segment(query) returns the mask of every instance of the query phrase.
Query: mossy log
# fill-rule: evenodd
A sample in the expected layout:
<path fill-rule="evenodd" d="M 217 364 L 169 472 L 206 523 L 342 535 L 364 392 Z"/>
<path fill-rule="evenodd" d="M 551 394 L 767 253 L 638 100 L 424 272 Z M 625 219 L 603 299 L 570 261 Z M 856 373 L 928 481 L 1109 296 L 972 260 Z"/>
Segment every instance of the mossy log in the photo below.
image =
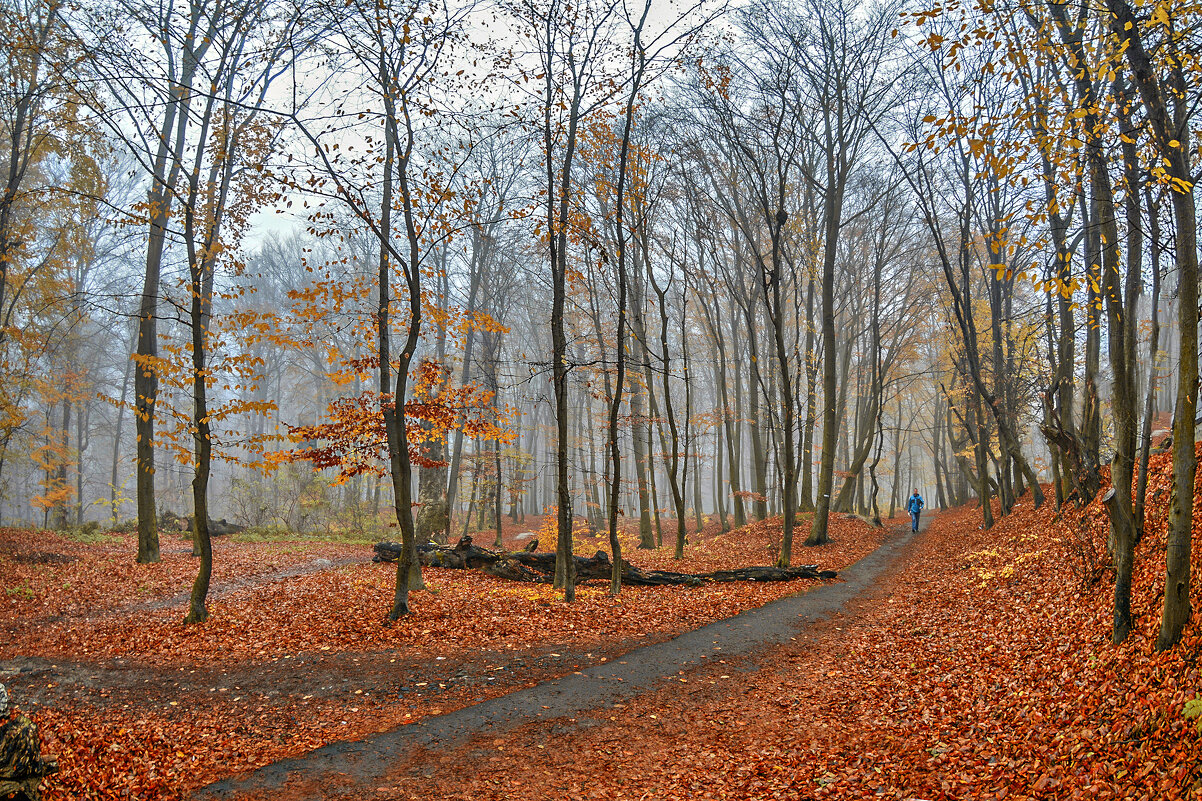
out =
<path fill-rule="evenodd" d="M 475 546 L 470 536 L 465 536 L 454 546 L 418 545 L 419 562 L 424 566 L 458 569 L 477 569 L 500 578 L 539 583 L 551 583 L 554 576 L 556 556 L 552 553 L 493 551 Z M 818 579 L 832 579 L 837 577 L 837 571 L 821 570 L 814 564 L 787 568 L 756 566 L 694 574 L 655 570 L 642 570 L 623 560 L 622 583 L 634 586 L 658 586 L 675 585 L 698 586 L 711 582 L 758 581 L 785 581 L 799 578 Z M 613 566 L 607 553 L 599 551 L 591 557 L 575 556 L 578 581 L 609 580 Z M 401 550 L 401 544 L 387 541 L 375 544 L 373 562 L 396 562 Z"/>
<path fill-rule="evenodd" d="M 40 801 L 39 785 L 45 776 L 58 772 L 57 761 L 52 758 L 42 758 L 41 743 L 36 725 L 27 716 L 15 714 L 5 718 L 0 716 L 0 798 L 16 801 Z"/>

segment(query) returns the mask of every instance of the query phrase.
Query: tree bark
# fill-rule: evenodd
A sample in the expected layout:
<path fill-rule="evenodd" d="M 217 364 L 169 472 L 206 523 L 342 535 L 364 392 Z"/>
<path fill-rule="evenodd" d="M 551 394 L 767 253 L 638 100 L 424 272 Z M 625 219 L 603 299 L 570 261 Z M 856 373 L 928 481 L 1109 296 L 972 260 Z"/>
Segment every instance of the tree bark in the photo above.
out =
<path fill-rule="evenodd" d="M 1160 210 L 1159 201 L 1154 199 L 1150 188 L 1147 195 L 1152 283 L 1150 310 L 1151 314 L 1148 353 L 1148 381 L 1140 442 L 1140 460 L 1136 493 L 1133 511 L 1135 519 L 1137 543 L 1142 537 L 1144 530 L 1149 458 L 1150 458 L 1152 425 L 1155 414 L 1155 399 L 1158 387 L 1157 368 L 1159 360 L 1160 326 L 1159 304 L 1161 285 Z"/>
<path fill-rule="evenodd" d="M 1197 464 L 1194 435 L 1198 387 L 1198 267 L 1196 213 L 1193 194 L 1194 182 L 1190 165 L 1189 112 L 1187 101 L 1177 95 L 1186 88 L 1178 54 L 1170 54 L 1171 74 L 1169 87 L 1163 86 L 1143 42 L 1141 24 L 1126 0 L 1107 0 L 1111 31 L 1126 46 L 1123 50 L 1147 117 L 1156 149 L 1171 181 L 1170 189 L 1176 226 L 1176 259 L 1179 279 L 1178 294 L 1179 377 L 1173 428 L 1173 486 L 1168 520 L 1166 581 L 1161 623 L 1156 648 L 1164 651 L 1177 643 L 1191 614 L 1189 589 L 1194 486 Z M 1172 120 L 1166 100 L 1173 96 Z M 1167 42 L 1171 51 L 1176 43 L 1172 40 Z"/>
<path fill-rule="evenodd" d="M 828 159 L 827 194 L 824 203 L 824 256 L 821 281 L 821 315 L 823 350 L 823 434 L 822 453 L 819 469 L 814 519 L 811 532 L 805 544 L 809 546 L 823 545 L 829 541 L 828 528 L 834 472 L 834 461 L 838 435 L 836 399 L 837 393 L 837 371 L 835 340 L 834 271 L 837 255 L 837 242 L 842 210 L 843 182 L 836 183 L 833 159 Z"/>

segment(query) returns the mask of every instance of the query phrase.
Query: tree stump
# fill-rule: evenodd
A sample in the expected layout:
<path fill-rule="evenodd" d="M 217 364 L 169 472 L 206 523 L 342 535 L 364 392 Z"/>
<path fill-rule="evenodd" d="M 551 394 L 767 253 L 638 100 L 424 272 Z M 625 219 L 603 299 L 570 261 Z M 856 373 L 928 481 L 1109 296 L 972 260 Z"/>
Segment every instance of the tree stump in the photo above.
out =
<path fill-rule="evenodd" d="M 57 762 L 53 759 L 42 759 L 37 726 L 29 718 L 19 713 L 9 715 L 7 697 L 3 685 L 0 685 L 0 798 L 13 799 L 20 801 L 41 801 L 39 786 L 43 778 L 58 771 Z"/>

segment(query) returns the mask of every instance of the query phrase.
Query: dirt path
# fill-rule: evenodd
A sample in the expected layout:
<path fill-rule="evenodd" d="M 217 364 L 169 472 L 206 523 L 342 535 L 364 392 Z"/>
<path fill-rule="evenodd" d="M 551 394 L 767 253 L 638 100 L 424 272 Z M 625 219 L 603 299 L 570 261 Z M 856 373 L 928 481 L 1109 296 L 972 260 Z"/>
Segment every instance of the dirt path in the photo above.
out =
<path fill-rule="evenodd" d="M 676 681 L 688 684 L 690 675 L 713 672 L 710 666 L 721 665 L 724 680 L 736 673 L 745 676 L 758 668 L 757 656 L 801 636 L 809 626 L 840 611 L 847 603 L 869 590 L 898 560 L 914 536 L 906 529 L 840 574 L 843 581 L 783 599 L 658 644 L 641 647 L 612 661 L 442 715 L 353 742 L 336 742 L 300 757 L 274 763 L 239 777 L 223 780 L 193 792 L 190 799 L 343 798 L 379 797 L 379 784 L 400 771 L 431 775 L 436 765 L 429 752 L 480 742 L 497 742 L 512 730 L 532 722 L 555 720 L 559 731 L 603 725 L 608 720 L 601 712 Z M 924 530 L 932 516 L 923 518 Z M 687 692 L 704 691 L 699 686 Z"/>

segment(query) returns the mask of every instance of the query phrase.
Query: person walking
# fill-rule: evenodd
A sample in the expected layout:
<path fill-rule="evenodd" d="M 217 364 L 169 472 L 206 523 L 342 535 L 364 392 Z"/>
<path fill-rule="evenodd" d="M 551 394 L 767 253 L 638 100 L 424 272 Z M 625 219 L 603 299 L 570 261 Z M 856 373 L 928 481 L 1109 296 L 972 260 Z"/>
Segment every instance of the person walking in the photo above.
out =
<path fill-rule="evenodd" d="M 917 532 L 919 527 L 920 514 L 925 505 L 924 500 L 917 489 L 913 489 L 913 494 L 909 497 L 906 507 L 910 514 L 912 519 L 912 531 Z"/>

